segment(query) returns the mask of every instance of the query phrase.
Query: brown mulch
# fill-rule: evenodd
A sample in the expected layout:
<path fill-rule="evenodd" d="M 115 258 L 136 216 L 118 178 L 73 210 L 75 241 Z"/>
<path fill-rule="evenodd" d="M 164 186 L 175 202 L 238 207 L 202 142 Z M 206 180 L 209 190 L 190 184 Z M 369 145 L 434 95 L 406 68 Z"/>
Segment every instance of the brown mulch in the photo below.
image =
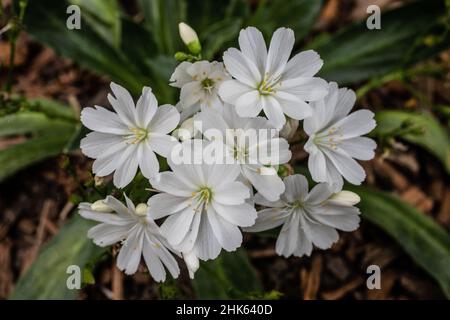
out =
<path fill-rule="evenodd" d="M 360 229 L 351 233 L 342 233 L 339 241 L 328 251 L 315 250 L 311 257 L 289 258 L 278 257 L 274 250 L 274 239 L 245 234 L 244 244 L 266 291 L 277 290 L 283 293 L 283 298 L 298 299 L 443 299 L 444 295 L 434 280 L 414 263 L 391 238 L 380 229 L 363 220 Z M 41 246 L 54 236 L 70 215 L 74 207 L 68 199 L 80 184 L 89 179 L 91 162 L 78 151 L 68 156 L 62 156 L 44 161 L 24 170 L 0 184 L 0 299 L 7 298 L 18 279 L 33 262 Z M 378 154 L 374 160 L 364 163 L 368 184 L 386 191 L 390 190 L 450 231 L 450 188 L 449 179 L 441 164 L 432 156 L 418 148 L 403 142 L 388 154 Z M 76 64 L 56 56 L 51 49 L 45 48 L 22 35 L 19 42 L 15 67 L 15 80 L 14 91 L 29 98 L 44 97 L 55 99 L 71 105 L 90 106 L 95 104 L 107 105 L 108 81 L 80 68 Z M 85 299 L 152 299 L 160 297 L 157 285 L 142 271 L 130 277 L 119 272 L 111 258 L 100 263 L 95 273 L 97 284 L 86 287 L 79 297 Z M 369 93 L 358 104 L 376 111 L 384 108 L 387 100 L 390 108 L 402 108 L 406 105 L 416 108 L 424 107 L 407 90 L 397 83 L 391 83 Z M 431 101 L 450 104 L 450 96 L 442 94 L 442 83 L 432 78 L 418 79 L 416 84 L 418 89 L 427 93 Z M 373 264 L 379 265 L 382 271 L 381 290 L 369 290 L 366 285 L 366 267 Z M 323 25 L 337 23 L 336 9 L 337 1 L 329 1 L 321 19 Z M 194 297 L 185 269 L 180 280 L 181 294 L 189 298 Z M 306 154 L 299 151 L 294 153 L 294 162 L 305 164 Z M 8 48 L 4 42 L 0 42 L 1 59 L 7 62 Z M 0 72 L 0 83 L 5 83 L 6 73 L 4 68 Z"/>

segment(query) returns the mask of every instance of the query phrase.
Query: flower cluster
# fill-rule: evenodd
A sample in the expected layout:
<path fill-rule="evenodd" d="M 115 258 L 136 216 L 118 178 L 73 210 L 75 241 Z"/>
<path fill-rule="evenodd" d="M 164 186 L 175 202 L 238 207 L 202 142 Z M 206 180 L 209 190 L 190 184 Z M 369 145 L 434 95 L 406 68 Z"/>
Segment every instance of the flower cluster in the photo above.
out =
<path fill-rule="evenodd" d="M 268 48 L 260 31 L 252 26 L 240 31 L 239 49 L 231 48 L 224 52 L 223 62 L 194 60 L 181 62 L 170 77 L 170 85 L 180 88 L 180 100 L 176 107 L 171 105 L 159 105 L 151 89 L 145 86 L 136 104 L 127 90 L 116 84 L 111 84 L 112 94 L 107 97 L 115 113 L 99 106 L 82 109 L 81 122 L 92 131 L 81 142 L 82 153 L 95 159 L 92 170 L 99 178 L 113 173 L 113 183 L 118 188 L 123 188 L 132 182 L 138 170 L 148 179 L 152 187 L 147 203 L 135 205 L 124 193 L 126 205 L 111 196 L 92 203 L 80 203 L 80 216 L 100 223 L 89 230 L 88 235 L 99 247 L 122 243 L 117 259 L 117 267 L 129 274 L 136 273 L 142 256 L 154 281 L 165 281 L 167 269 L 175 279 L 180 272 L 175 256 L 183 258 L 192 278 L 199 265 L 199 260 L 215 259 L 222 250 L 233 251 L 242 245 L 242 232 L 257 232 L 281 227 L 276 244 L 276 252 L 284 257 L 310 255 L 314 247 L 326 249 L 338 240 L 338 230 L 353 231 L 359 226 L 358 194 L 342 190 L 344 181 L 358 185 L 365 179 L 364 170 L 356 160 L 368 160 L 374 157 L 375 141 L 362 136 L 375 128 L 374 114 L 366 109 L 351 112 L 356 100 L 354 92 L 315 76 L 324 63 L 312 49 L 290 57 L 295 42 L 292 29 L 280 28 L 273 35 Z M 299 120 L 303 120 L 303 129 L 308 138 L 303 148 L 309 155 L 308 166 L 312 179 L 317 183 L 310 191 L 307 178 L 299 174 L 279 176 L 292 157 L 288 141 L 299 128 Z M 196 55 L 201 47 L 195 32 L 183 23 L 180 27 L 181 37 Z M 162 172 L 156 154 L 165 159 L 171 170 Z"/>

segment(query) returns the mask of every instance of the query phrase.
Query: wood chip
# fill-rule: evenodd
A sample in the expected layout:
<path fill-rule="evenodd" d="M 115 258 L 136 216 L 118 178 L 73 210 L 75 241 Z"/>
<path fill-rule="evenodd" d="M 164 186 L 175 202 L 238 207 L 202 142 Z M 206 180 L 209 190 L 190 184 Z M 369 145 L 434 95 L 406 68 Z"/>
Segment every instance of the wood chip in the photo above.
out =
<path fill-rule="evenodd" d="M 335 300 L 340 299 L 344 297 L 349 293 L 359 287 L 364 281 L 362 278 L 358 277 L 349 282 L 343 286 L 335 290 L 324 292 L 322 294 L 322 298 L 326 299 L 327 300 Z"/>
<path fill-rule="evenodd" d="M 7 298 L 12 289 L 14 276 L 13 276 L 11 260 L 11 252 L 12 244 L 10 240 L 6 239 L 0 243 L 0 299 L 4 299 Z"/>
<path fill-rule="evenodd" d="M 389 298 L 392 289 L 398 277 L 394 272 L 385 272 L 381 274 L 381 288 L 379 289 L 367 289 L 367 299 L 372 300 L 385 300 Z"/>
<path fill-rule="evenodd" d="M 257 250 L 253 250 L 248 252 L 249 257 L 254 258 L 265 258 L 278 256 L 273 248 L 267 248 L 269 249 Z"/>
<path fill-rule="evenodd" d="M 396 189 L 401 191 L 406 189 L 409 185 L 409 183 L 405 176 L 395 169 L 392 165 L 385 161 L 377 157 L 373 162 L 376 171 L 378 175 L 382 177 L 391 182 Z"/>
<path fill-rule="evenodd" d="M 450 226 L 450 187 L 448 188 L 447 188 L 444 194 L 439 212 L 437 216 L 437 220 L 448 227 Z"/>

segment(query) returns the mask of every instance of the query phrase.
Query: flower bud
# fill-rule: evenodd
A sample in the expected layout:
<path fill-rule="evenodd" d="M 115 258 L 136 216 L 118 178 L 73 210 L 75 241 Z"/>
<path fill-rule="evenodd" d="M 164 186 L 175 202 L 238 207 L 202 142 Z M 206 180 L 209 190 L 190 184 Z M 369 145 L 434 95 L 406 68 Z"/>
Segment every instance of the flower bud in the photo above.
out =
<path fill-rule="evenodd" d="M 146 216 L 148 211 L 148 207 L 147 204 L 143 203 L 139 203 L 136 207 L 135 211 L 138 216 Z"/>
<path fill-rule="evenodd" d="M 192 117 L 185 120 L 178 129 L 173 132 L 173 136 L 181 141 L 184 141 L 195 138 L 198 134 L 199 130 L 195 127 L 193 118 Z"/>
<path fill-rule="evenodd" d="M 189 272 L 189 275 L 191 279 L 194 279 L 194 275 L 197 270 L 198 270 L 199 266 L 199 260 L 198 258 L 193 251 L 191 251 L 187 253 L 183 253 L 183 257 Z"/>
<path fill-rule="evenodd" d="M 98 200 L 91 204 L 91 208 L 93 211 L 100 212 L 108 213 L 113 212 L 113 209 L 109 207 L 109 206 L 105 204 L 104 200 Z"/>
<path fill-rule="evenodd" d="M 352 206 L 360 202 L 361 199 L 360 199 L 359 195 L 353 192 L 344 190 L 333 195 L 330 199 L 331 200 L 336 203 L 342 205 L 348 206 Z"/>
<path fill-rule="evenodd" d="M 277 175 L 277 170 L 274 169 L 276 168 L 263 166 L 258 169 L 260 175 Z"/>
<path fill-rule="evenodd" d="M 179 24 L 179 30 L 180 36 L 182 40 L 188 48 L 191 53 L 196 55 L 200 53 L 201 51 L 201 45 L 198 37 L 196 32 L 188 25 L 182 22 L 180 23 Z"/>

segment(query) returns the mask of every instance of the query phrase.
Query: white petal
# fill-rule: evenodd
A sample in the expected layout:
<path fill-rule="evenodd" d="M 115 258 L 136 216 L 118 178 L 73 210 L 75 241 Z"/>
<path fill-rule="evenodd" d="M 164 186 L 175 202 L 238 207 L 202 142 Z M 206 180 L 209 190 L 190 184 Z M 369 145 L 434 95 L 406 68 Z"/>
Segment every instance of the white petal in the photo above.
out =
<path fill-rule="evenodd" d="M 187 73 L 186 69 L 192 65 L 192 63 L 190 62 L 186 62 L 186 61 L 181 63 L 176 67 L 174 72 L 171 76 L 170 80 L 170 84 L 171 86 L 180 88 L 187 83 L 192 81 L 193 80 L 191 76 Z"/>
<path fill-rule="evenodd" d="M 289 58 L 293 47 L 295 42 L 294 33 L 291 29 L 283 28 L 278 28 L 274 33 L 271 40 L 267 57 L 266 67 L 265 72 L 268 73 L 271 78 L 276 78 L 280 76 L 284 70 L 287 62 Z"/>
<path fill-rule="evenodd" d="M 173 172 L 161 172 L 156 176 L 151 178 L 150 181 L 151 185 L 156 189 L 176 196 L 185 197 L 191 197 L 193 190 L 176 176 Z"/>
<path fill-rule="evenodd" d="M 255 222 L 257 215 L 256 211 L 254 207 L 246 203 L 238 205 L 224 205 L 213 201 L 212 205 L 217 213 L 223 218 L 229 222 L 233 224 L 238 226 L 245 227 L 252 226 Z"/>
<path fill-rule="evenodd" d="M 109 156 L 109 155 L 121 152 L 126 146 L 126 143 L 123 137 L 117 135 L 106 133 L 95 132 L 91 132 L 85 137 L 80 141 L 80 147 L 83 153 L 87 156 L 91 158 L 96 158 Z"/>
<path fill-rule="evenodd" d="M 338 98 L 335 109 L 334 115 L 334 119 L 336 120 L 341 119 L 349 114 L 349 113 L 353 107 L 356 101 L 356 96 L 354 91 L 350 89 L 344 88 L 342 88 L 338 90 Z"/>
<path fill-rule="evenodd" d="M 231 104 L 235 104 L 236 100 L 242 96 L 244 94 L 255 90 L 254 87 L 251 87 L 240 82 L 236 80 L 226 80 L 220 84 L 218 92 L 221 98 L 226 102 Z"/>
<path fill-rule="evenodd" d="M 240 182 L 232 182 L 230 183 L 223 184 L 218 188 L 214 188 L 214 200 L 222 204 L 227 205 L 238 205 L 244 203 L 246 199 L 250 197 L 249 188 Z"/>
<path fill-rule="evenodd" d="M 287 200 L 287 201 L 291 203 L 299 200 L 303 201 L 308 193 L 308 181 L 302 174 L 298 174 L 288 176 L 283 180 L 286 187 L 284 194 L 284 196 Z"/>
<path fill-rule="evenodd" d="M 90 210 L 84 210 L 80 208 L 79 213 L 83 218 L 112 225 L 120 226 L 127 225 L 134 222 L 134 220 L 130 217 L 123 218 L 123 217 L 116 214 L 107 213 L 103 212 L 97 212 Z"/>
<path fill-rule="evenodd" d="M 303 229 L 307 236 L 312 242 L 315 246 L 321 249 L 327 249 L 331 247 L 333 243 L 337 242 L 339 238 L 337 231 L 333 228 L 328 226 L 309 222 L 304 218 Z"/>
<path fill-rule="evenodd" d="M 327 156 L 328 159 L 334 164 L 336 168 L 347 181 L 353 184 L 359 185 L 365 179 L 366 175 L 364 169 L 353 159 L 349 156 L 342 153 L 337 150 L 332 150 L 327 148 L 323 150 Z"/>
<path fill-rule="evenodd" d="M 322 151 L 318 150 L 317 148 L 313 151 L 306 150 L 306 147 L 305 149 L 306 151 L 310 153 L 308 160 L 308 168 L 311 174 L 312 179 L 317 182 L 323 182 L 327 181 L 327 165 L 325 157 Z"/>
<path fill-rule="evenodd" d="M 274 201 L 270 201 L 263 197 L 260 193 L 256 193 L 255 198 L 254 196 L 254 201 L 256 204 L 268 207 L 277 208 L 281 208 L 285 206 L 285 204 L 280 200 Z"/>
<path fill-rule="evenodd" d="M 264 73 L 267 56 L 267 50 L 266 46 L 265 41 L 262 34 L 259 30 L 254 27 L 249 27 L 241 30 L 238 39 L 240 48 L 243 54 L 248 57 L 252 61 L 254 61 L 257 67 L 261 74 Z"/>
<path fill-rule="evenodd" d="M 248 227 L 243 229 L 246 232 L 259 232 L 268 230 L 276 228 L 285 222 L 289 214 L 288 212 L 277 208 L 269 208 L 258 211 L 256 220 L 253 226 Z"/>
<path fill-rule="evenodd" d="M 320 57 L 318 53 L 312 50 L 308 50 L 299 53 L 294 56 L 287 64 L 284 72 L 282 76 L 283 80 L 287 79 L 291 79 L 301 77 L 312 77 L 320 70 L 323 65 L 323 61 Z"/>
<path fill-rule="evenodd" d="M 199 211 L 194 214 L 193 219 L 191 223 L 188 231 L 186 235 L 182 241 L 176 246 L 176 249 L 182 252 L 191 252 L 193 249 L 195 245 L 198 236 L 200 225 L 202 219 L 206 219 L 206 217 L 204 217 L 204 213 Z"/>
<path fill-rule="evenodd" d="M 168 158 L 171 153 L 173 149 L 178 143 L 178 141 L 173 137 L 168 135 L 152 134 L 151 134 L 147 141 L 149 146 L 157 153 L 162 156 Z"/>
<path fill-rule="evenodd" d="M 366 137 L 355 137 L 350 139 L 344 140 L 338 146 L 343 149 L 348 155 L 354 158 L 361 160 L 369 160 L 373 159 L 375 154 L 374 150 L 377 146 L 374 140 Z"/>
<path fill-rule="evenodd" d="M 134 274 L 137 270 L 141 258 L 142 252 L 143 238 L 144 236 L 142 228 L 136 226 L 130 233 L 124 243 L 118 255 L 117 260 L 117 267 L 124 272 L 129 275 Z"/>
<path fill-rule="evenodd" d="M 162 234 L 172 246 L 176 246 L 181 242 L 188 232 L 190 228 L 195 212 L 193 207 L 187 207 L 180 212 L 171 215 L 165 220 L 160 229 Z"/>
<path fill-rule="evenodd" d="M 148 146 L 146 142 L 142 142 L 144 143 L 139 144 L 138 151 L 138 157 L 139 167 L 143 175 L 148 179 L 156 175 L 159 171 L 159 163 L 157 158 L 151 147 Z"/>
<path fill-rule="evenodd" d="M 145 235 L 145 240 L 143 240 L 149 244 L 158 257 L 158 258 L 169 271 L 171 273 L 172 277 L 177 278 L 180 272 L 177 262 L 173 256 L 157 238 L 149 232 L 147 231 Z"/>
<path fill-rule="evenodd" d="M 136 106 L 135 118 L 135 122 L 142 128 L 146 128 L 151 120 L 155 114 L 157 109 L 157 102 L 156 98 L 152 92 L 152 89 L 149 87 L 144 87 L 142 90 L 142 94 L 138 100 Z"/>
<path fill-rule="evenodd" d="M 117 169 L 115 171 L 113 179 L 114 185 L 119 188 L 122 188 L 129 184 L 134 178 L 136 174 L 138 166 L 138 161 L 137 146 L 133 145 L 128 147 L 121 156 L 120 160 L 119 160 Z"/>
<path fill-rule="evenodd" d="M 81 113 L 80 119 L 84 126 L 94 131 L 119 135 L 124 135 L 129 133 L 129 129 L 122 121 L 117 114 L 110 111 L 104 108 L 99 106 L 95 106 L 95 108 L 88 107 L 83 109 Z"/>
<path fill-rule="evenodd" d="M 199 81 L 193 81 L 186 84 L 181 88 L 180 97 L 180 101 L 184 108 L 190 107 L 191 106 L 197 103 L 201 99 L 205 96 L 205 93 L 201 84 Z"/>
<path fill-rule="evenodd" d="M 155 115 L 150 122 L 148 126 L 148 130 L 150 131 L 150 135 L 155 132 L 161 134 L 166 134 L 170 133 L 174 129 L 175 129 L 178 124 L 180 119 L 180 115 L 175 107 L 171 105 L 166 104 L 159 107 L 156 112 Z"/>
<path fill-rule="evenodd" d="M 270 201 L 274 201 L 278 200 L 280 196 L 285 190 L 285 186 L 281 178 L 277 175 L 262 175 L 250 169 L 246 165 L 243 169 L 243 173 L 245 176 L 252 184 L 259 193 L 263 196 Z"/>
<path fill-rule="evenodd" d="M 341 139 L 347 139 L 355 137 L 369 133 L 376 125 L 374 118 L 374 113 L 368 110 L 359 110 L 352 113 L 343 119 L 339 121 L 332 126 L 336 127 L 341 128 L 342 134 Z"/>
<path fill-rule="evenodd" d="M 93 227 L 88 230 L 87 237 L 93 240 L 95 244 L 102 247 L 109 246 L 118 242 L 126 238 L 127 235 L 130 230 L 130 225 L 113 225 L 102 223 Z"/>
<path fill-rule="evenodd" d="M 328 83 L 324 80 L 320 78 L 314 77 L 312 78 L 297 78 L 283 81 L 279 89 L 279 91 L 285 92 L 293 95 L 304 101 L 316 101 L 323 98 L 327 95 L 328 91 Z"/>
<path fill-rule="evenodd" d="M 244 55 L 238 50 L 234 48 L 231 48 L 224 52 L 223 56 L 223 60 L 227 70 L 231 75 L 239 81 L 248 86 L 255 88 L 261 82 L 262 78 L 261 74 L 258 69 L 254 62 Z"/>
<path fill-rule="evenodd" d="M 305 233 L 301 227 L 299 230 L 297 247 L 294 252 L 293 255 L 299 257 L 303 256 L 304 255 L 310 256 L 313 248 L 312 243 L 307 237 Z"/>
<path fill-rule="evenodd" d="M 233 183 L 237 178 L 240 174 L 241 171 L 239 165 L 233 164 L 216 164 L 214 165 L 204 165 L 207 169 L 207 184 L 212 187 L 213 187 L 217 194 L 220 194 L 223 190 L 228 188 L 228 185 Z M 241 183 L 237 182 L 232 185 L 242 190 Z M 248 197 L 245 191 L 243 196 Z"/>
<path fill-rule="evenodd" d="M 283 226 L 276 242 L 276 250 L 277 254 L 287 257 L 291 256 L 297 248 L 299 235 L 299 214 L 291 214 Z"/>
<path fill-rule="evenodd" d="M 249 92 L 245 93 L 241 96 L 235 101 L 235 105 L 237 114 L 242 117 L 255 117 L 259 114 L 262 109 L 262 105 L 260 93 L 256 90 L 254 90 Z"/>
<path fill-rule="evenodd" d="M 223 248 L 228 251 L 233 251 L 237 249 L 241 245 L 242 241 L 242 234 L 237 226 L 227 221 L 218 215 L 215 211 L 211 205 L 207 212 L 207 218 L 210 224 L 216 238 Z"/>
<path fill-rule="evenodd" d="M 110 87 L 114 94 L 115 98 L 110 94 L 108 94 L 108 99 L 111 105 L 122 121 L 130 127 L 135 124 L 135 111 L 136 113 L 134 102 L 130 94 L 126 89 L 119 85 L 111 81 Z"/>
<path fill-rule="evenodd" d="M 333 190 L 331 190 L 328 184 L 324 183 L 320 183 L 313 187 L 305 199 L 305 201 L 309 204 L 317 205 L 320 204 L 326 200 L 330 198 L 330 197 L 333 193 Z"/>
<path fill-rule="evenodd" d="M 274 97 L 270 96 L 264 96 L 261 100 L 264 112 L 268 119 L 270 124 L 275 128 L 279 130 L 281 129 L 286 122 L 286 119 L 284 115 L 283 110 L 280 105 L 279 103 Z"/>
<path fill-rule="evenodd" d="M 143 245 L 143 256 L 149 272 L 152 277 L 156 282 L 160 282 L 165 281 L 166 277 L 166 272 L 162 263 L 151 244 L 146 240 Z"/>
<path fill-rule="evenodd" d="M 213 229 L 205 215 L 201 220 L 197 238 L 194 249 L 195 253 L 199 259 L 204 260 L 215 259 L 219 254 L 221 250 L 221 246 L 214 234 Z"/>
<path fill-rule="evenodd" d="M 123 203 L 112 196 L 107 196 L 105 200 L 104 201 L 105 204 L 114 210 L 117 214 L 121 216 L 122 218 L 127 219 L 131 217 L 134 217 L 133 214 Z"/>
<path fill-rule="evenodd" d="M 187 207 L 190 203 L 191 199 L 183 197 L 179 197 L 175 196 L 165 193 L 159 193 L 149 198 L 147 202 L 150 210 L 150 217 L 155 220 L 180 211 Z"/>
<path fill-rule="evenodd" d="M 312 115 L 312 108 L 307 103 L 296 97 L 288 93 L 282 92 L 277 92 L 276 95 L 277 100 L 282 108 L 283 112 L 288 116 L 293 119 L 302 120 Z"/>
<path fill-rule="evenodd" d="M 336 212 L 333 212 L 334 206 L 327 207 L 328 212 L 330 210 L 330 214 L 325 213 L 323 214 L 315 214 L 313 217 L 315 220 L 323 224 L 343 231 L 350 232 L 356 230 L 359 226 L 360 218 L 358 214 L 358 209 L 353 207 L 350 208 L 346 207 L 348 214 L 336 214 Z"/>

